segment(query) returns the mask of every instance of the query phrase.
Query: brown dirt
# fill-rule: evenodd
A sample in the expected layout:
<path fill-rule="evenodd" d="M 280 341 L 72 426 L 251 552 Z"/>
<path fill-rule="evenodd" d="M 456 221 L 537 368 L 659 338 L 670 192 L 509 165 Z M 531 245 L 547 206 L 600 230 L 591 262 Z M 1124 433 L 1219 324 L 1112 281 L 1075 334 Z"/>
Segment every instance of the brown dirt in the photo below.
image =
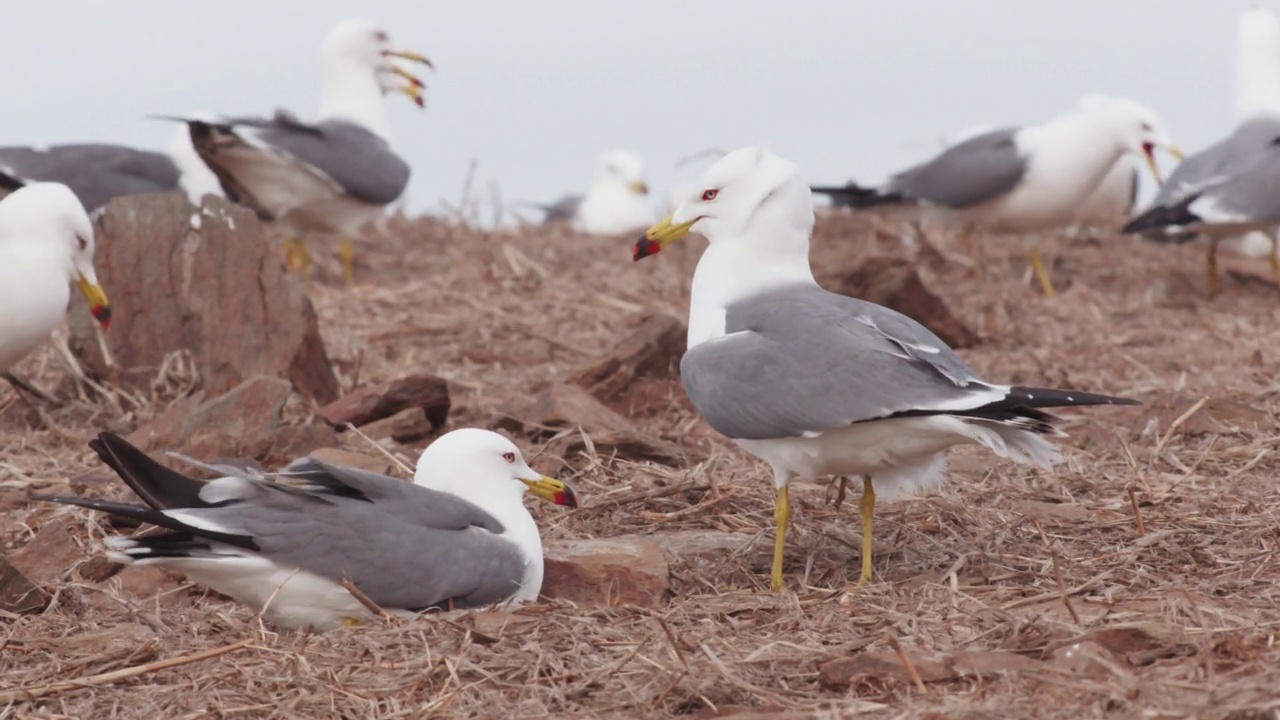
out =
<path fill-rule="evenodd" d="M 709 459 L 679 470 L 563 451 L 564 438 L 530 450 L 540 467 L 570 481 L 586 504 L 574 512 L 536 507 L 545 538 L 569 539 L 707 527 L 743 533 L 744 552 L 696 567 L 674 566 L 673 600 L 661 611 L 548 602 L 519 609 L 503 628 L 487 614 L 466 614 L 315 636 L 274 632 L 241 607 L 185 586 L 143 606 L 120 584 L 164 581 L 135 575 L 93 586 L 72 570 L 56 585 L 52 608 L 37 616 L 0 616 L 0 718 L 409 717 L 662 717 L 685 714 L 748 717 L 1031 717 L 1272 718 L 1280 707 L 1277 473 L 1280 301 L 1261 260 L 1224 277 L 1222 295 L 1205 301 L 1201 245 L 1165 248 L 1107 235 L 1096 241 L 1054 239 L 1043 244 L 1063 293 L 1054 301 L 1038 297 L 1026 280 L 1023 244 L 983 237 L 981 274 L 959 243 L 920 267 L 926 282 L 985 342 L 962 354 L 990 380 L 1075 387 L 1135 397 L 1145 405 L 1070 413 L 1067 462 L 1048 474 L 965 450 L 952 452 L 951 478 L 939 494 L 878 507 L 876 584 L 858 589 L 857 509 L 834 510 L 822 485 L 799 485 L 787 559 L 788 596 L 767 593 L 772 501 L 767 470 L 696 421 L 677 384 L 643 383 L 636 426 L 652 436 L 698 447 Z M 314 294 L 326 343 L 344 388 L 425 371 L 447 378 L 455 392 L 450 427 L 492 424 L 492 410 L 508 397 L 531 393 L 612 346 L 654 309 L 683 316 L 700 240 L 632 265 L 628 241 L 589 239 L 558 231 L 475 233 L 436 221 L 400 221 L 358 247 L 360 288 L 336 288 L 334 253 L 315 243 L 321 281 Z M 41 385 L 80 399 L 56 411 L 33 407 L 0 388 L 0 514 L 6 553 L 22 548 L 50 518 L 69 516 L 88 557 L 97 553 L 104 528 L 96 518 L 24 502 L 25 490 L 119 493 L 113 485 L 84 479 L 103 472 L 85 443 L 99 429 L 131 430 L 191 387 L 191 378 L 175 371 L 120 409 L 72 383 L 54 351 L 45 349 L 16 369 Z M 896 673 L 855 675 L 836 685 L 820 680 L 828 660 L 894 652 L 896 642 L 913 656 L 1004 650 L 1041 663 L 1017 675 L 929 676 L 923 691 Z M 906 255 L 892 235 L 847 218 L 827 218 L 815 239 L 815 265 L 838 268 L 874 255 Z M 1083 665 L 1058 659 L 1079 640 L 1101 648 L 1102 660 Z M 224 654 L 164 668 L 163 662 L 239 644 Z M 678 482 L 688 490 L 646 500 L 644 491 Z M 287 422 L 306 424 L 314 409 L 294 403 Z M 1175 428 L 1174 421 L 1203 396 L 1211 399 Z M 412 462 L 421 443 L 396 449 Z M 79 678 L 88 685 L 45 686 Z"/>

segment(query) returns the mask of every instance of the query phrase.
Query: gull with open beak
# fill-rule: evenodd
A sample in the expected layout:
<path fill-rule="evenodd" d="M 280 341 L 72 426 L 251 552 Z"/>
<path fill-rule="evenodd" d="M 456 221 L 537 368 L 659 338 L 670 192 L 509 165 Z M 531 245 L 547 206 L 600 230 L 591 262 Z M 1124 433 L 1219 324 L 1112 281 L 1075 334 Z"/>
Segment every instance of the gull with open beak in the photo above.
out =
<path fill-rule="evenodd" d="M 84 207 L 69 188 L 59 183 L 36 182 L 22 186 L 0 201 L 0 370 L 14 385 L 27 386 L 8 373 L 13 366 L 47 340 L 66 314 L 71 295 L 69 286 L 74 283 L 87 301 L 91 312 L 105 330 L 110 324 L 111 310 L 107 295 L 99 285 L 93 263 L 95 247 L 94 231 Z"/>
<path fill-rule="evenodd" d="M 1032 234 L 1073 224 L 1081 207 L 1125 152 L 1144 158 L 1159 183 L 1161 176 L 1154 151 L 1161 147 L 1180 160 L 1182 156 L 1155 113 L 1133 100 L 1095 95 L 1084 98 L 1075 111 L 1041 124 L 989 130 L 952 145 L 933 158 L 894 175 L 880 187 L 864 187 L 851 183 L 841 187 L 812 187 L 813 192 L 831 196 L 835 204 L 855 208 L 883 208 L 937 214 L 968 231 L 978 229 L 1004 233 Z M 1032 243 L 1031 264 L 1046 297 L 1055 295 L 1036 244 Z"/>
<path fill-rule="evenodd" d="M 390 122 L 383 94 L 402 93 L 420 107 L 425 107 L 425 83 L 400 62 L 435 68 L 422 54 L 392 48 L 388 33 L 370 20 L 348 19 L 335 24 L 322 44 L 322 92 L 319 114 L 309 123 L 282 109 L 269 118 L 178 119 L 188 123 L 193 147 L 218 178 L 228 197 L 254 210 L 261 219 L 280 222 L 290 231 L 285 254 L 291 268 L 308 274 L 310 259 L 301 235 L 313 231 L 342 236 L 342 266 L 347 286 L 354 285 L 352 236 L 381 214 L 405 192 L 410 176 L 410 166 L 392 149 Z"/>

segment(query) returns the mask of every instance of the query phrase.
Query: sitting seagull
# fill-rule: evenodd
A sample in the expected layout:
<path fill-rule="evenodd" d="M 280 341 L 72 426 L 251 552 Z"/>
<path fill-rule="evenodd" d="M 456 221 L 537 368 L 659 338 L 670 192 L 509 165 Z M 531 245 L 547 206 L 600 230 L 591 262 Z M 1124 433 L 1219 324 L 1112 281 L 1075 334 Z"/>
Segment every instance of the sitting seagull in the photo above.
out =
<path fill-rule="evenodd" d="M 381 608 L 403 618 L 430 608 L 474 608 L 501 601 L 536 600 L 543 578 L 542 546 L 537 526 L 521 501 L 526 491 L 557 504 L 576 507 L 576 497 L 565 484 L 532 471 L 515 445 L 501 435 L 481 429 L 460 429 L 443 435 L 422 453 L 413 483 L 304 457 L 270 478 L 251 469 L 186 461 L 226 476 L 204 483 L 166 468 L 118 436 L 105 432 L 89 445 L 146 504 L 136 505 L 73 497 L 40 496 L 36 499 L 83 507 L 156 525 L 164 531 L 108 539 L 109 558 L 121 563 L 167 567 L 253 608 L 268 620 L 283 627 L 312 627 L 322 631 L 370 619 L 372 612 L 341 584 L 346 579 Z"/>
<path fill-rule="evenodd" d="M 393 57 L 432 66 L 423 55 L 391 49 L 388 34 L 376 24 L 362 19 L 347 19 L 334 25 L 323 42 L 323 83 L 320 110 L 314 122 L 306 122 L 282 109 L 269 118 L 180 119 L 187 123 L 194 148 L 219 179 L 226 196 L 254 210 L 261 219 L 283 222 L 294 234 L 316 231 L 341 234 L 344 275 L 348 287 L 354 283 L 351 236 L 377 217 L 405 191 L 410 175 L 409 165 L 391 148 L 391 125 L 381 96 L 388 92 L 402 92 L 423 108 L 422 81 L 393 62 Z M 290 237 L 288 247 L 290 264 L 306 273 L 310 259 L 300 238 Z"/>
<path fill-rule="evenodd" d="M 1203 181 L 1194 189 L 1189 189 L 1180 197 L 1158 202 L 1125 225 L 1122 231 L 1126 233 L 1153 233 L 1177 238 L 1198 233 L 1210 237 L 1209 267 L 1210 294 L 1216 293 L 1217 270 L 1214 249 L 1219 240 L 1255 231 L 1265 231 L 1272 239 L 1271 267 L 1276 284 L 1280 289 L 1280 249 L 1276 247 L 1275 231 L 1280 222 L 1280 128 L 1274 128 L 1271 141 L 1264 147 L 1253 152 L 1251 161 L 1242 156 L 1235 162 L 1233 170 Z"/>
<path fill-rule="evenodd" d="M 1209 237 L 1206 259 L 1207 293 L 1212 298 L 1218 291 L 1217 245 L 1236 233 L 1226 229 L 1219 214 L 1203 222 L 1191 222 L 1190 218 L 1176 219 L 1184 213 L 1177 209 L 1195 202 L 1204 193 L 1248 172 L 1262 157 L 1271 155 L 1273 142 L 1280 134 L 1280 19 L 1255 3 L 1241 14 L 1237 25 L 1235 79 L 1235 113 L 1238 125 L 1230 135 L 1203 150 L 1191 155 L 1171 173 L 1142 216 L 1125 227 L 1124 232 L 1141 232 L 1146 238 L 1156 242 L 1183 243 L 1195 239 L 1199 233 Z M 1280 248 L 1275 227 L 1260 225 L 1271 246 L 1271 261 L 1276 280 L 1280 284 Z M 1238 183 L 1230 192 L 1239 201 L 1241 187 Z M 1256 216 L 1259 206 L 1245 211 L 1245 216 Z M 1164 216 L 1176 221 L 1169 223 L 1159 222 Z M 1208 202 L 1197 205 L 1206 209 Z"/>
<path fill-rule="evenodd" d="M 116 197 L 183 190 L 195 204 L 206 193 L 221 194 L 210 171 L 194 153 L 186 128 L 182 128 L 171 143 L 168 154 L 109 144 L 69 144 L 46 148 L 24 147 L 0 147 L 0 194 L 32 182 L 55 182 L 67 185 L 89 213 L 94 213 Z"/>
<path fill-rule="evenodd" d="M 1131 100 L 1094 95 L 1084 99 L 1075 111 L 1042 124 L 991 130 L 951 146 L 932 159 L 894 175 L 883 187 L 867 188 L 850 183 L 844 187 L 812 187 L 813 192 L 829 195 L 839 204 L 857 208 L 891 206 L 926 209 L 971 225 L 998 232 L 1031 233 L 1072 224 L 1081 206 L 1125 152 L 1144 155 L 1158 181 L 1160 174 L 1153 155 L 1158 145 L 1181 157 L 1154 112 Z M 1032 245 L 1031 262 L 1046 297 L 1055 295 L 1036 245 Z"/>
<path fill-rule="evenodd" d="M 108 298 L 98 283 L 93 263 L 95 240 L 93 228 L 85 209 L 70 189 L 61 184 L 37 182 L 20 187 L 0 201 L 0 371 L 14 386 L 36 392 L 10 372 L 10 368 L 49 339 L 66 314 L 70 297 L 69 283 L 75 283 L 88 302 L 93 315 L 104 328 L 109 327 L 111 314 Z"/>
<path fill-rule="evenodd" d="M 568 221 L 576 231 L 594 235 L 617 235 L 640 230 L 652 224 L 657 217 L 651 203 L 642 160 L 634 153 L 623 151 L 612 151 L 603 154 L 598 158 L 591 186 L 585 195 L 571 195 L 549 204 L 535 206 L 544 211 L 544 224 Z"/>
<path fill-rule="evenodd" d="M 886 307 L 825 291 L 814 280 L 809 261 L 809 241 L 814 222 L 813 198 L 796 165 L 759 146 L 730 152 L 703 175 L 701 194 L 691 195 L 673 216 L 652 227 L 634 248 L 634 259 L 647 258 L 696 229 L 710 240 L 693 276 L 687 350 L 681 361 L 682 383 L 693 405 L 708 424 L 772 466 L 776 494 L 776 540 L 771 585 L 780 591 L 785 533 L 790 517 L 788 483 L 793 475 L 808 480 L 820 475 L 862 475 L 862 583 L 872 578 L 871 536 L 874 499 L 937 486 L 943 480 L 946 448 L 960 444 L 982 444 L 1001 457 L 1047 469 L 1062 459 L 1059 450 L 1042 436 L 1062 436 L 1046 407 L 1136 403 L 1129 400 L 1079 392 L 986 383 L 936 335 L 915 321 Z"/>

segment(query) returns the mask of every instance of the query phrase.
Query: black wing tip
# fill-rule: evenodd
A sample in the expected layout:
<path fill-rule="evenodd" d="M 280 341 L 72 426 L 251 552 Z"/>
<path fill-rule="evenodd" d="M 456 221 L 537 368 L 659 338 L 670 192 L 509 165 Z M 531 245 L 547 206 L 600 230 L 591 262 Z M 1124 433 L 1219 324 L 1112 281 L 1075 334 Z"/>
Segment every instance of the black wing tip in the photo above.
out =
<path fill-rule="evenodd" d="M 1134 399 L 1079 391 L 1022 386 L 1015 386 L 1010 388 L 1008 399 L 1024 403 L 1032 407 L 1060 407 L 1114 405 L 1121 406 L 1133 406 L 1142 405 L 1142 402 Z"/>
<path fill-rule="evenodd" d="M 1190 204 L 1199 198 L 1199 193 L 1186 198 L 1171 206 L 1159 206 L 1151 208 L 1130 220 L 1119 230 L 1123 234 L 1144 234 L 1154 240 L 1164 239 L 1165 236 L 1176 236 L 1188 226 L 1202 220 L 1190 210 Z"/>

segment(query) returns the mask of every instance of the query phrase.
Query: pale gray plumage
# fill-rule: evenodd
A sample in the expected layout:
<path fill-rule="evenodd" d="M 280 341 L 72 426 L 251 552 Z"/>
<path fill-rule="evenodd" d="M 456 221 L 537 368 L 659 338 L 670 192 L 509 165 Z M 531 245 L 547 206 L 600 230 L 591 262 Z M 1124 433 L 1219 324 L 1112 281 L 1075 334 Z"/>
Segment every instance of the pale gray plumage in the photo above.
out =
<path fill-rule="evenodd" d="M 543 223 L 548 224 L 558 222 L 570 222 L 575 218 L 584 199 L 584 195 L 569 195 L 549 204 L 536 206 L 545 212 Z"/>
<path fill-rule="evenodd" d="M 1018 128 L 1002 128 L 983 133 L 949 147 L 933 159 L 894 175 L 881 192 L 887 195 L 899 195 L 903 200 L 926 203 L 954 209 L 966 208 L 996 199 L 1016 187 L 1025 174 L 1028 166 L 1027 160 L 1014 141 Z"/>
<path fill-rule="evenodd" d="M 1254 230 L 1274 230 L 1275 225 L 1280 223 L 1280 137 L 1276 137 L 1271 143 L 1253 152 L 1251 159 L 1240 158 L 1231 163 L 1235 167 L 1210 181 L 1206 181 L 1196 190 L 1169 204 L 1155 205 L 1125 226 L 1127 232 L 1158 232 L 1170 235 L 1185 231 L 1202 233 L 1215 237 L 1238 234 Z"/>
<path fill-rule="evenodd" d="M 279 111 L 270 118 L 233 118 L 216 121 L 188 120 L 193 144 L 201 157 L 218 176 L 226 193 L 240 202 L 254 206 L 253 197 L 245 197 L 247 190 L 236 177 L 240 169 L 224 160 L 222 151 L 229 145 L 244 143 L 294 160 L 306 169 L 332 181 L 344 194 L 373 205 L 385 205 L 394 201 L 403 193 L 410 176 L 410 166 L 393 151 L 387 141 L 361 125 L 343 120 L 326 120 L 307 124 L 288 112 Z"/>
<path fill-rule="evenodd" d="M 520 588 L 525 563 L 516 544 L 498 535 L 505 529 L 491 514 L 467 500 L 409 482 L 309 458 L 298 461 L 274 476 L 225 464 L 199 466 L 225 476 L 205 484 L 168 469 L 118 437 L 105 432 L 90 445 L 148 505 L 134 505 L 72 497 L 39 498 L 141 520 L 166 529 L 160 533 L 113 539 L 119 553 L 132 560 L 187 559 L 235 563 L 241 558 L 258 556 L 282 568 L 294 567 L 336 583 L 348 578 L 377 604 L 389 610 L 417 611 L 450 603 L 455 607 L 477 607 L 508 598 Z"/>
<path fill-rule="evenodd" d="M 739 439 L 796 437 L 906 412 L 940 408 L 962 409 L 966 396 L 991 393 L 992 386 L 982 381 L 942 340 L 920 324 L 888 308 L 826 291 L 815 285 L 797 285 L 765 292 L 727 306 L 725 335 L 691 347 L 681 359 L 682 382 L 693 404 L 712 427 L 729 437 Z"/>
<path fill-rule="evenodd" d="M 88 211 L 92 212 L 116 197 L 140 194 L 172 192 L 179 188 L 180 170 L 171 158 L 165 154 L 109 144 L 70 144 L 39 149 L 30 147 L 0 147 L 0 173 L 13 179 L 17 183 L 0 183 L 11 190 L 13 185 L 41 181 L 57 182 L 68 186 Z"/>
<path fill-rule="evenodd" d="M 519 589 L 524 564 L 514 544 L 497 537 L 504 527 L 484 510 L 460 498 L 382 475 L 305 458 L 283 471 L 284 478 L 302 480 L 304 485 L 297 489 L 257 479 L 237 484 L 247 492 L 225 506 L 188 511 L 252 540 L 261 555 L 281 565 L 298 567 L 339 583 L 345 576 L 382 607 L 414 611 L 434 607 L 450 599 L 460 608 L 481 606 L 504 599 Z"/>
<path fill-rule="evenodd" d="M 1270 117 L 1260 117 L 1242 123 L 1231 135 L 1201 151 L 1189 156 L 1172 172 L 1151 202 L 1150 207 L 1169 206 L 1210 185 L 1216 184 L 1237 173 L 1256 160 L 1260 152 L 1269 146 L 1273 140 L 1280 136 L 1280 118 Z"/>

